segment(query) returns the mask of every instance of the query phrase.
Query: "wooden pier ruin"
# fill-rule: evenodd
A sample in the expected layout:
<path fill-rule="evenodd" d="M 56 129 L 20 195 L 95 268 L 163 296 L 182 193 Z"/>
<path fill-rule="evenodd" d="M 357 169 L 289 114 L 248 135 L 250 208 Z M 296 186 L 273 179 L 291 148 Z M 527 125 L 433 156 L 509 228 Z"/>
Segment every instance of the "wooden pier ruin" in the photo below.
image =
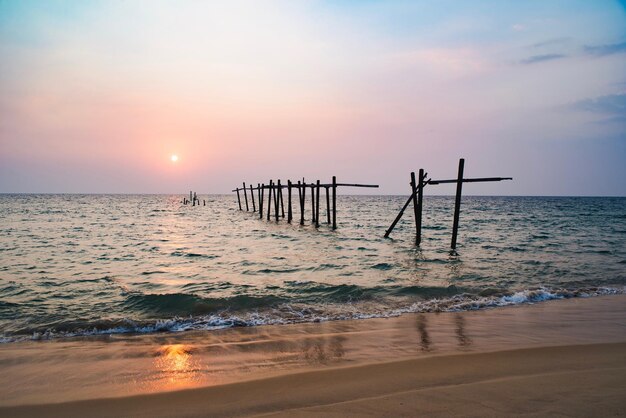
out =
<path fill-rule="evenodd" d="M 416 238 L 415 242 L 418 247 L 421 242 L 422 216 L 423 200 L 423 189 L 428 185 L 434 185 L 456 183 L 456 190 L 452 232 L 451 245 L 452 250 L 456 250 L 460 215 L 460 211 L 462 187 L 463 183 L 486 182 L 497 182 L 507 180 L 512 180 L 512 177 L 464 178 L 464 165 L 465 161 L 462 157 L 459 162 L 457 179 L 435 180 L 427 179 L 427 173 L 422 169 L 419 170 L 418 178 L 417 182 L 414 171 L 411 174 L 411 180 L 410 184 L 412 193 L 390 226 L 386 231 L 384 237 L 388 238 L 405 211 L 411 202 L 413 203 L 416 229 Z"/>
<path fill-rule="evenodd" d="M 337 229 L 337 188 L 342 187 L 373 188 L 378 188 L 378 185 L 368 184 L 338 183 L 334 175 L 331 183 L 320 183 L 320 179 L 313 183 L 306 183 L 304 178 L 295 182 L 288 180 L 286 185 L 280 181 L 269 180 L 268 184 L 258 182 L 256 188 L 250 183 L 248 187 L 244 181 L 241 188 L 237 188 L 231 191 L 237 193 L 239 210 L 243 210 L 241 192 L 243 192 L 246 212 L 251 210 L 248 199 L 248 191 L 251 198 L 252 212 L 257 212 L 257 206 L 255 202 L 255 191 L 257 195 L 259 219 L 264 219 L 264 213 L 268 221 L 273 217 L 276 222 L 285 217 L 285 208 L 283 190 L 287 190 L 287 222 L 292 223 L 294 217 L 293 202 L 295 195 L 293 190 L 297 190 L 300 219 L 300 225 L 304 225 L 305 221 L 307 189 L 310 189 L 311 201 L 311 222 L 317 229 L 320 225 L 320 190 L 324 188 L 326 205 L 326 224 L 332 224 L 332 229 Z M 264 206 L 265 196 L 267 190 L 267 207 Z"/>

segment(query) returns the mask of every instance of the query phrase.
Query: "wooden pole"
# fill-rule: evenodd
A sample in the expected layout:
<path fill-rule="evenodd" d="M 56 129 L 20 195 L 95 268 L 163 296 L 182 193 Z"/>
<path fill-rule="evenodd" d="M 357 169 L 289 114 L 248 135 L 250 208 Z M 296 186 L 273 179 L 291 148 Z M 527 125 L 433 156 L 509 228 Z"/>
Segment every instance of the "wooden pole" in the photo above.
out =
<path fill-rule="evenodd" d="M 319 214 L 320 202 L 319 204 L 320 196 L 320 180 L 317 180 L 316 185 L 316 207 L 315 214 L 316 212 L 315 219 L 315 225 L 317 229 L 319 226 Z"/>
<path fill-rule="evenodd" d="M 311 220 L 313 224 L 315 221 L 315 190 L 314 185 L 315 184 L 311 183 L 311 194 L 312 204 L 311 208 L 312 212 L 312 218 Z"/>
<path fill-rule="evenodd" d="M 269 183 L 268 196 L 267 215 L 267 219 L 269 222 L 271 213 L 272 193 L 273 188 L 272 187 L 272 181 L 271 179 Z"/>
<path fill-rule="evenodd" d="M 333 194 L 332 199 L 333 203 L 332 226 L 333 230 L 337 229 L 336 216 L 336 201 L 337 187 L 336 176 L 333 176 L 332 181 Z"/>
<path fill-rule="evenodd" d="M 264 193 L 264 189 L 265 185 L 263 184 L 261 184 L 259 190 L 259 214 L 261 221 L 263 218 L 263 211 Z"/>
<path fill-rule="evenodd" d="M 283 197 L 282 189 L 280 180 L 278 180 L 278 189 L 279 197 L 281 208 L 281 213 L 283 219 L 285 216 L 284 204 Z"/>
<path fill-rule="evenodd" d="M 411 181 L 412 197 L 414 211 L 416 230 L 416 243 L 420 242 L 419 241 L 419 235 L 420 233 L 418 223 L 418 216 L 417 190 L 417 185 L 414 172 L 410 172 Z"/>
<path fill-rule="evenodd" d="M 299 202 L 300 204 L 300 225 L 304 225 L 304 219 L 305 199 L 305 195 L 306 187 L 300 187 L 301 183 L 302 182 L 298 181 L 298 188 L 300 200 Z"/>
<path fill-rule="evenodd" d="M 288 219 L 288 223 L 291 223 L 292 221 L 292 185 L 291 180 L 288 180 Z"/>
<path fill-rule="evenodd" d="M 274 212 L 276 215 L 276 222 L 278 222 L 278 189 L 275 183 L 274 188 Z"/>
<path fill-rule="evenodd" d="M 329 191 L 329 186 L 325 186 L 325 192 L 327 208 L 327 224 L 330 224 L 331 222 L 330 202 Z"/>
<path fill-rule="evenodd" d="M 236 192 L 237 190 L 237 195 L 239 207 L 239 210 L 242 210 L 240 196 L 239 190 L 237 187 Z"/>
<path fill-rule="evenodd" d="M 252 202 L 253 210 L 253 212 L 256 212 L 256 209 L 254 196 L 254 192 L 252 184 L 250 184 L 250 190 Z"/>
<path fill-rule="evenodd" d="M 190 198 L 189 200 L 191 203 L 192 199 L 192 191 L 190 191 Z"/>
<path fill-rule="evenodd" d="M 247 211 L 249 211 L 248 200 L 247 196 L 247 192 L 245 184 L 245 182 L 243 182 L 243 188 L 245 200 L 246 208 Z"/>
<path fill-rule="evenodd" d="M 424 170 L 420 168 L 419 173 L 419 178 L 417 202 L 416 223 L 416 244 L 418 247 L 421 243 L 422 214 L 423 202 L 423 182 L 425 177 Z"/>
<path fill-rule="evenodd" d="M 462 157 L 459 161 L 459 166 L 458 170 L 457 183 L 454 214 L 453 227 L 451 245 L 451 249 L 455 249 L 456 247 L 458 231 L 460 212 L 461 197 L 463 180 L 464 164 L 464 160 Z"/>

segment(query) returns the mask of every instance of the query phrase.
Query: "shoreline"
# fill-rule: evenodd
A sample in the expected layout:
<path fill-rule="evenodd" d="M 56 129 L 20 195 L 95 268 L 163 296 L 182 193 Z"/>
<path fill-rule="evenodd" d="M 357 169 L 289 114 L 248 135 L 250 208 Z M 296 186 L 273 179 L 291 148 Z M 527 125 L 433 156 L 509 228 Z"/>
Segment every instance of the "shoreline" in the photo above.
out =
<path fill-rule="evenodd" d="M 178 406 L 193 416 L 201 416 L 198 401 L 193 396 L 203 398 L 239 385 L 248 385 L 245 390 L 261 394 L 249 404 L 262 403 L 271 394 L 263 392 L 269 381 L 281 385 L 298 380 L 308 380 L 312 374 L 319 373 L 324 384 L 343 390 L 337 383 L 344 374 L 361 373 L 354 370 L 378 370 L 405 376 L 412 392 L 421 384 L 398 364 L 402 363 L 440 369 L 437 378 L 454 386 L 461 384 L 451 368 L 442 364 L 459 356 L 472 361 L 480 357 L 482 366 L 487 371 L 505 353 L 518 353 L 520 362 L 533 364 L 540 358 L 551 358 L 550 378 L 558 380 L 571 371 L 571 363 L 561 363 L 561 355 L 565 353 L 590 364 L 587 372 L 602 385 L 610 385 L 599 376 L 600 352 L 607 356 L 605 371 L 626 369 L 626 359 L 618 353 L 626 351 L 626 295 L 617 295 L 568 299 L 474 311 L 408 314 L 399 317 L 298 324 L 150 335 L 85 337 L 60 340 L 11 343 L 0 346 L 0 356 L 3 372 L 0 378 L 0 414 L 16 415 L 78 416 L 82 407 L 103 408 L 102 416 L 114 416 L 107 403 L 128 405 L 129 411 L 118 411 L 118 415 L 144 415 L 130 400 L 140 400 L 138 404 L 157 402 L 193 403 Z M 372 392 L 348 395 L 318 402 L 354 402 L 365 397 L 403 397 L 402 393 L 384 394 L 376 392 L 389 387 L 387 383 L 369 380 Z M 510 365 L 498 363 L 493 379 L 510 381 L 516 372 Z M 243 415 L 288 410 L 291 404 L 275 404 L 267 410 L 241 409 Z M 234 415 L 225 403 L 214 398 L 215 414 Z M 166 407 L 154 409 L 154 416 L 167 416 Z M 304 408 L 312 397 L 302 393 L 300 407 Z M 625 393 L 624 379 L 610 381 Z M 434 391 L 454 390 L 440 385 Z M 470 386 L 483 385 L 476 379 Z"/>

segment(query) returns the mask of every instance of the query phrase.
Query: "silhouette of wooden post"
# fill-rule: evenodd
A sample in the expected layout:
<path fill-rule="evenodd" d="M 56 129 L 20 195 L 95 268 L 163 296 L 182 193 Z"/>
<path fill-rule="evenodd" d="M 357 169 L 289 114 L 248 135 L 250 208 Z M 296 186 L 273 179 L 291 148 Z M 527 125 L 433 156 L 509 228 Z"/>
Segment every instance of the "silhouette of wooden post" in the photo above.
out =
<path fill-rule="evenodd" d="M 277 223 L 279 219 L 279 194 L 279 190 L 277 186 L 277 184 L 275 184 L 274 187 L 274 201 L 275 215 L 275 219 Z M 277 181 L 280 182 L 280 180 Z"/>
<path fill-rule="evenodd" d="M 312 204 L 311 208 L 312 212 L 312 217 L 311 222 L 314 223 L 315 221 L 315 192 L 314 183 L 311 183 L 311 194 Z"/>
<path fill-rule="evenodd" d="M 243 188 L 245 200 L 246 206 L 246 210 L 249 211 L 248 200 L 247 196 L 247 192 L 245 184 L 245 182 L 243 182 Z"/>
<path fill-rule="evenodd" d="M 459 165 L 458 172 L 456 193 L 454 215 L 452 236 L 451 245 L 451 249 L 455 250 L 457 239 L 459 222 L 460 210 L 462 188 L 463 180 L 464 164 L 464 160 L 462 157 L 459 161 Z"/>
<path fill-rule="evenodd" d="M 414 172 L 410 173 L 411 180 L 410 185 L 411 185 L 412 195 L 413 206 L 414 210 L 414 214 L 416 221 L 416 241 L 417 243 L 417 238 L 419 234 L 419 230 L 417 228 L 418 211 L 417 198 L 417 186 Z"/>
<path fill-rule="evenodd" d="M 259 214 L 261 221 L 263 218 L 263 211 L 264 193 L 264 189 L 265 185 L 263 184 L 261 184 L 259 190 Z"/>
<path fill-rule="evenodd" d="M 242 210 L 241 202 L 240 197 L 239 188 L 236 189 L 237 193 L 237 196 L 238 200 L 239 210 Z"/>
<path fill-rule="evenodd" d="M 337 229 L 336 218 L 336 201 L 337 187 L 336 176 L 333 176 L 332 181 L 333 195 L 332 204 L 333 202 L 332 226 L 333 230 Z"/>
<path fill-rule="evenodd" d="M 189 201 L 191 202 L 193 197 L 192 195 L 192 191 L 190 191 L 190 197 Z"/>
<path fill-rule="evenodd" d="M 279 179 L 277 184 L 281 209 L 281 217 L 284 218 L 285 216 L 284 204 L 283 197 L 281 182 Z"/>
<path fill-rule="evenodd" d="M 320 180 L 317 180 L 316 185 L 316 208 L 315 213 L 316 211 L 315 220 L 315 225 L 317 229 L 319 226 L 319 212 L 320 202 L 319 204 L 320 196 Z"/>
<path fill-rule="evenodd" d="M 271 179 L 269 183 L 268 196 L 267 216 L 267 221 L 271 220 L 270 219 L 271 214 L 272 192 L 273 188 L 272 185 L 273 183 Z"/>
<path fill-rule="evenodd" d="M 253 212 L 256 212 L 256 209 L 254 196 L 254 192 L 252 184 L 250 184 L 250 190 L 252 202 L 253 210 Z"/>
<path fill-rule="evenodd" d="M 417 205 L 416 228 L 416 245 L 420 246 L 421 242 L 421 235 L 422 219 L 423 197 L 423 190 L 425 174 L 423 169 L 419 169 L 419 179 L 417 201 Z"/>
<path fill-rule="evenodd" d="M 291 180 L 288 180 L 288 190 L 287 188 L 288 194 L 288 219 L 287 217 L 288 223 L 292 223 L 292 185 Z"/>
<path fill-rule="evenodd" d="M 306 188 L 299 180 L 298 182 L 298 187 L 300 202 L 299 200 L 300 206 L 300 225 L 304 225 L 304 219 L 305 199 L 305 194 Z"/>
<path fill-rule="evenodd" d="M 331 222 L 330 202 L 329 191 L 329 186 L 325 186 L 325 192 L 327 208 L 327 224 L 330 224 Z"/>

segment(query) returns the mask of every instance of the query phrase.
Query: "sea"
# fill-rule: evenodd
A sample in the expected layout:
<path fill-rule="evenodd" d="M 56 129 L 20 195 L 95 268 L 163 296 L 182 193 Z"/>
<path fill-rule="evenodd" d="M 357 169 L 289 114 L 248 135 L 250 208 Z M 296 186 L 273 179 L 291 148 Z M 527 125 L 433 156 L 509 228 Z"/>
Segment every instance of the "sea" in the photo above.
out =
<path fill-rule="evenodd" d="M 338 196 L 336 231 L 329 225 L 322 191 L 319 228 L 312 224 L 310 203 L 305 206 L 305 224 L 301 226 L 299 208 L 294 207 L 294 221 L 260 218 L 249 201 L 249 211 L 239 209 L 236 195 L 200 195 L 202 205 L 184 205 L 182 195 L 140 195 L 0 194 L 0 343 L 110 334 L 164 333 L 297 323 L 388 317 L 415 312 L 439 312 L 487 309 L 559 299 L 624 293 L 626 288 L 626 197 L 463 197 L 457 249 L 450 251 L 454 197 L 426 196 L 421 245 L 416 247 L 414 214 L 410 206 L 388 239 L 383 236 L 408 196 Z"/>

